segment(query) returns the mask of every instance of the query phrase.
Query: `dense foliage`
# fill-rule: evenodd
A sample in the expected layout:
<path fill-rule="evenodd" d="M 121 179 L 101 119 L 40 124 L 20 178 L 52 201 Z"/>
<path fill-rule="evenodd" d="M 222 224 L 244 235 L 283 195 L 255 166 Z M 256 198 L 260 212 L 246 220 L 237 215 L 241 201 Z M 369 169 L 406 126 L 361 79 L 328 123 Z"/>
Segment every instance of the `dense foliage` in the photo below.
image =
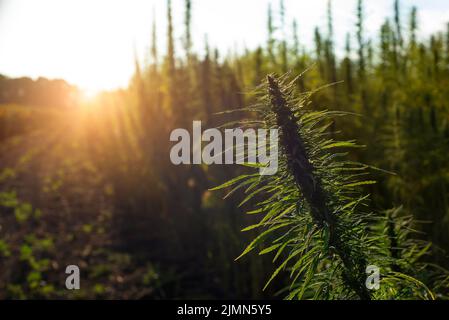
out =
<path fill-rule="evenodd" d="M 360 179 L 367 175 L 368 166 L 346 160 L 347 153 L 342 153 L 340 149 L 358 147 L 351 141 L 336 141 L 332 138 L 333 132 L 328 130 L 333 122 L 332 118 L 345 114 L 341 112 L 313 111 L 305 107 L 309 95 L 302 95 L 298 100 L 294 94 L 295 82 L 285 83 L 269 75 L 266 86 L 267 93 L 260 96 L 259 102 L 248 109 L 261 114 L 263 128 L 280 128 L 281 157 L 280 167 L 276 175 L 242 175 L 214 189 L 233 187 L 231 193 L 243 188 L 248 195 L 241 204 L 263 194 L 255 209 L 248 214 L 263 214 L 261 221 L 242 230 L 247 231 L 257 228 L 266 229 L 251 242 L 241 256 L 246 255 L 262 243 L 268 243 L 259 254 L 275 253 L 273 261 L 284 260 L 269 279 L 266 286 L 284 269 L 289 270 L 291 281 L 288 298 L 339 299 L 365 299 L 435 298 L 434 293 L 419 279 L 424 279 L 441 291 L 440 297 L 444 296 L 449 274 L 442 269 L 419 261 L 430 250 L 430 243 L 416 241 L 402 227 L 412 227 L 412 221 L 405 221 L 392 214 L 376 215 L 367 211 L 367 195 L 360 195 L 356 188 L 374 183 L 374 181 Z M 367 284 L 370 267 L 381 270 L 382 282 L 377 291 L 370 293 Z M 247 120 L 241 123 L 248 124 L 256 121 Z"/>

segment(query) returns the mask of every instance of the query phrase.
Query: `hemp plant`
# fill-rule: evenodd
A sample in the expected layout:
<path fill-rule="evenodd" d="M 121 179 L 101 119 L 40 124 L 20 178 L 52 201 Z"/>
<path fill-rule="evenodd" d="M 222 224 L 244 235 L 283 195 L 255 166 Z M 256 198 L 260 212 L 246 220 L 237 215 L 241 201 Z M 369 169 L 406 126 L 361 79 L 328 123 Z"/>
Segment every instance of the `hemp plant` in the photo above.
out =
<path fill-rule="evenodd" d="M 260 176 L 256 174 L 242 175 L 212 190 L 232 188 L 230 194 L 242 189 L 247 195 L 240 205 L 251 201 L 256 207 L 247 214 L 262 216 L 258 223 L 247 227 L 243 231 L 261 229 L 260 233 L 246 248 L 238 259 L 258 248 L 260 255 L 272 254 L 278 266 L 269 279 L 265 288 L 283 271 L 288 271 L 290 278 L 287 299 L 389 299 L 399 297 L 399 290 L 405 298 L 434 298 L 433 293 L 419 280 L 398 270 L 397 266 L 407 264 L 398 253 L 401 249 L 395 248 L 391 250 L 392 230 L 399 230 L 390 224 L 390 232 L 385 232 L 392 217 L 373 213 L 369 209 L 369 196 L 362 193 L 360 189 L 376 182 L 366 179 L 370 166 L 348 160 L 345 149 L 360 147 L 353 141 L 336 141 L 329 129 L 336 117 L 347 115 L 343 112 L 321 111 L 310 110 L 308 101 L 313 93 L 296 94 L 295 78 L 292 82 L 285 76 L 279 78 L 269 74 L 266 81 L 256 91 L 258 98 L 257 103 L 244 109 L 259 116 L 255 119 L 243 120 L 241 125 L 258 125 L 268 129 L 277 128 L 279 132 L 279 162 L 277 174 L 269 176 Z M 371 291 L 366 284 L 368 266 L 374 266 L 380 270 L 380 286 L 377 291 Z M 401 291 L 403 287 L 410 288 L 407 292 Z M 395 246 L 400 245 L 393 241 Z"/>

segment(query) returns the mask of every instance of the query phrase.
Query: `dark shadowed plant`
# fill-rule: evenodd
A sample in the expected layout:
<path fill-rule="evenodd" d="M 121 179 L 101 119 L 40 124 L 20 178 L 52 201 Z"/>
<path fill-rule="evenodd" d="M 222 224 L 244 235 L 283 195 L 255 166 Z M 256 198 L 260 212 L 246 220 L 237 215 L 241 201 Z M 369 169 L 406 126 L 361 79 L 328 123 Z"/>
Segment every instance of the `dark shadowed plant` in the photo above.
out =
<path fill-rule="evenodd" d="M 361 187 L 376 183 L 367 178 L 369 166 L 348 160 L 347 149 L 360 147 L 353 141 L 335 141 L 329 129 L 336 117 L 348 115 L 344 112 L 316 111 L 309 109 L 308 101 L 312 93 L 295 94 L 295 79 L 290 82 L 286 76 L 280 78 L 270 75 L 257 91 L 258 102 L 244 110 L 257 115 L 257 119 L 241 121 L 242 126 L 254 126 L 279 129 L 279 168 L 277 174 L 270 176 L 262 176 L 258 173 L 240 176 L 214 189 L 232 188 L 230 194 L 242 189 L 248 195 L 241 203 L 255 202 L 255 209 L 247 213 L 262 216 L 257 224 L 247 227 L 243 231 L 261 229 L 259 235 L 252 241 L 238 258 L 242 257 L 257 248 L 260 255 L 272 254 L 277 267 L 267 282 L 266 287 L 283 271 L 290 275 L 290 285 L 286 290 L 288 299 L 378 299 L 415 298 L 434 299 L 434 293 L 411 273 L 406 272 L 417 270 L 408 268 L 395 268 L 402 265 L 413 265 L 420 257 L 416 251 L 413 259 L 397 253 L 409 249 L 409 244 L 397 241 L 392 244 L 390 240 L 408 237 L 398 226 L 391 216 L 377 215 L 371 212 L 368 206 L 369 195 L 361 193 Z M 367 266 L 379 266 L 381 275 L 380 289 L 376 291 L 367 290 Z M 418 246 L 422 255 L 430 246 L 426 245 Z M 385 234 L 384 230 L 393 230 L 399 233 L 389 232 Z M 261 165 L 247 164 L 252 167 Z"/>

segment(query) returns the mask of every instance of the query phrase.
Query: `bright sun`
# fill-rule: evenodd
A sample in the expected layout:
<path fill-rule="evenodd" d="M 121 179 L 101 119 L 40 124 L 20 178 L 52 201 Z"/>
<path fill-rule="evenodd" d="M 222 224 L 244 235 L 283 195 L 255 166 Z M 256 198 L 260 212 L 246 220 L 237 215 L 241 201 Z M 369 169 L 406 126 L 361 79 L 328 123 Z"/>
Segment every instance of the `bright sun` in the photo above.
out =
<path fill-rule="evenodd" d="M 81 101 L 86 103 L 94 101 L 99 94 L 100 92 L 100 90 L 96 89 L 84 89 L 82 90 L 81 91 Z"/>

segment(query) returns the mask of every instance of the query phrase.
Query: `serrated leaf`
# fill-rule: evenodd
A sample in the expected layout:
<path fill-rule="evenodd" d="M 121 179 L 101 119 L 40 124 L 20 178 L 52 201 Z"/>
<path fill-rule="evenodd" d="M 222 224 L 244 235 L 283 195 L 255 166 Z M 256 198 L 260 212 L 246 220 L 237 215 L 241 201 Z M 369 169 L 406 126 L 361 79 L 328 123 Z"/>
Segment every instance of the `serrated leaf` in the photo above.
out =
<path fill-rule="evenodd" d="M 344 187 L 349 188 L 355 187 L 357 186 L 368 185 L 372 185 L 377 183 L 377 181 L 369 180 L 371 181 L 362 181 L 349 184 L 344 185 Z"/>
<path fill-rule="evenodd" d="M 216 187 L 209 189 L 209 191 L 214 191 L 223 189 L 233 185 L 238 182 L 244 179 L 246 179 L 252 177 L 259 174 L 252 174 L 250 175 L 243 175 L 239 176 Z"/>
<path fill-rule="evenodd" d="M 281 243 L 277 244 L 276 244 L 269 247 L 261 251 L 260 251 L 259 255 L 264 255 L 269 253 L 275 250 L 283 244 Z"/>
<path fill-rule="evenodd" d="M 271 276 L 270 278 L 264 287 L 263 290 L 265 290 L 272 281 L 278 274 L 287 264 L 288 262 L 301 252 L 301 250 L 297 250 L 290 254 L 290 255 L 275 271 Z"/>
<path fill-rule="evenodd" d="M 254 239 L 245 249 L 241 255 L 234 260 L 237 260 L 241 258 L 253 250 L 257 244 L 261 242 L 265 237 L 276 230 L 291 224 L 291 222 L 290 222 L 282 224 L 278 225 L 277 225 L 265 231 Z"/>

